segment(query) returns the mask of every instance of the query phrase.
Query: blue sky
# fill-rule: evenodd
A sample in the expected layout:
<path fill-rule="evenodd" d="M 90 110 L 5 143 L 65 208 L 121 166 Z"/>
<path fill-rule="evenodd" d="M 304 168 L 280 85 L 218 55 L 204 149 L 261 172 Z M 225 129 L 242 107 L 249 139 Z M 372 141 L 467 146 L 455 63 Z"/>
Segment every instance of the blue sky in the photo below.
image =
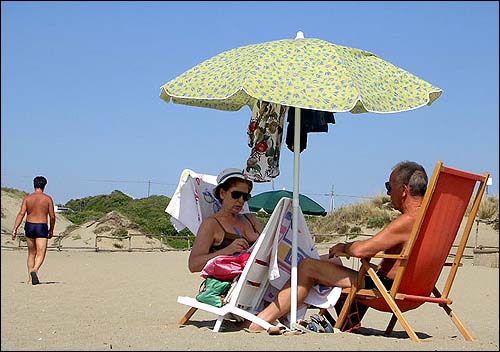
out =
<path fill-rule="evenodd" d="M 319 38 L 333 43 L 367 50 L 442 89 L 444 93 L 432 106 L 397 114 L 335 114 L 336 122 L 327 133 L 311 133 L 300 160 L 300 190 L 328 209 L 330 205 L 329 193 L 334 190 L 336 207 L 382 193 L 391 167 L 400 160 L 414 160 L 424 165 L 430 176 L 436 160 L 443 160 L 446 165 L 478 173 L 491 172 L 493 183 L 488 189 L 489 195 L 498 195 L 499 147 L 499 2 L 106 2 L 17 2 L 1 1 L 1 185 L 31 192 L 33 176 L 43 175 L 48 178 L 47 192 L 58 203 L 65 203 L 70 199 L 109 193 L 116 188 L 138 199 L 153 194 L 172 196 L 183 168 L 214 175 L 226 167 L 243 167 L 251 151 L 246 143 L 246 127 L 250 119 L 250 109 L 244 108 L 235 113 L 166 103 L 159 98 L 160 86 L 197 64 L 221 52 L 244 45 L 294 37 L 300 29 L 306 37 Z M 279 175 L 272 183 L 256 184 L 254 194 L 274 188 L 293 188 L 293 153 L 282 145 Z"/>

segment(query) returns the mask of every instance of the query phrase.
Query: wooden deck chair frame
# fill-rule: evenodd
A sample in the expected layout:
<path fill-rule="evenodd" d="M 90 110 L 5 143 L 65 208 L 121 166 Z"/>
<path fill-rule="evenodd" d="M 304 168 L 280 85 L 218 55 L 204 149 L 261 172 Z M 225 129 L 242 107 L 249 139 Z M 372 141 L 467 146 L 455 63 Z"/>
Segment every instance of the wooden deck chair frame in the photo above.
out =
<path fill-rule="evenodd" d="M 369 307 L 393 314 L 384 333 L 389 336 L 398 320 L 412 341 L 421 342 L 402 312 L 417 308 L 424 303 L 434 303 L 441 306 L 467 342 L 473 341 L 473 337 L 450 307 L 452 301 L 449 296 L 474 221 L 485 189 L 489 173 L 481 175 L 447 167 L 439 160 L 436 164 L 423 200 L 420 211 L 411 233 L 408 243 L 399 255 L 376 254 L 373 258 L 393 258 L 401 261 L 391 289 L 385 287 L 369 263 L 372 258 L 362 258 L 358 278 L 351 288 L 344 289 L 342 293 L 347 295 L 335 325 L 336 329 L 342 327 L 352 304 L 355 300 Z M 478 183 L 471 210 L 461 236 L 453 262 L 446 263 L 467 208 Z M 450 270 L 441 292 L 435 286 L 444 266 L 451 266 Z M 376 285 L 376 289 L 358 289 L 363 279 L 366 272 Z"/>
<path fill-rule="evenodd" d="M 269 285 L 268 275 L 269 271 L 269 263 L 273 246 L 274 239 L 279 231 L 278 227 L 278 223 L 282 215 L 281 212 L 287 208 L 287 202 L 291 202 L 291 199 L 283 198 L 279 202 L 254 246 L 243 271 L 228 295 L 226 304 L 219 308 L 198 301 L 194 298 L 185 296 L 178 296 L 177 302 L 191 307 L 188 311 L 180 320 L 178 324 L 182 325 L 186 324 L 197 310 L 200 309 L 217 315 L 217 320 L 212 331 L 218 332 L 225 317 L 232 314 L 236 315 L 253 322 L 259 325 L 267 331 L 272 325 L 257 316 L 257 309 Z"/>

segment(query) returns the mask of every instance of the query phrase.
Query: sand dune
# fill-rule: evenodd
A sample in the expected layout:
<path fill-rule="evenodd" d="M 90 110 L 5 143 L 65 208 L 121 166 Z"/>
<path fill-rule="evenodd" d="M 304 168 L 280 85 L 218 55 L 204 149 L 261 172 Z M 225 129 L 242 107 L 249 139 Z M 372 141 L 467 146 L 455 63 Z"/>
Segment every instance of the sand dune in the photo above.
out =
<path fill-rule="evenodd" d="M 53 238 L 49 242 L 49 247 L 58 247 L 64 249 L 82 249 L 95 250 L 96 246 L 99 250 L 109 251 L 110 250 L 127 250 L 130 248 L 138 250 L 149 250 L 161 247 L 160 241 L 144 234 L 128 219 L 117 212 L 113 211 L 96 221 L 91 221 L 80 225 L 76 225 L 64 217 L 63 213 L 56 213 L 56 224 Z M 21 205 L 22 199 L 11 193 L 2 190 L 1 197 L 2 222 L 1 227 L 2 232 L 1 241 L 2 247 L 14 247 L 19 246 L 19 239 L 12 241 L 9 236 L 15 223 L 15 219 L 19 211 Z M 19 228 L 18 233 L 24 233 L 24 221 Z"/>

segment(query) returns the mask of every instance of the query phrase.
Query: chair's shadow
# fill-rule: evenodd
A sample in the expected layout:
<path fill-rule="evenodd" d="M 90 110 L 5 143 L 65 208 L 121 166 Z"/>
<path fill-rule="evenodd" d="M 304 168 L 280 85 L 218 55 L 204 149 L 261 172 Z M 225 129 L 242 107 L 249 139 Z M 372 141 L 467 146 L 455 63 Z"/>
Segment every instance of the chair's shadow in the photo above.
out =
<path fill-rule="evenodd" d="M 185 324 L 178 327 L 183 328 L 189 326 L 193 326 L 200 329 L 207 329 L 212 330 L 215 325 L 216 320 L 190 320 Z M 242 330 L 243 328 L 239 323 L 228 320 L 224 320 L 224 321 L 219 331 L 222 332 L 234 332 Z"/>
<path fill-rule="evenodd" d="M 408 334 L 404 330 L 398 331 L 392 331 L 391 335 L 386 335 L 384 330 L 375 329 L 373 328 L 361 327 L 354 332 L 353 333 L 366 336 L 383 336 L 389 338 L 404 339 L 408 339 L 410 338 Z M 416 332 L 417 337 L 422 340 L 432 338 L 432 336 L 425 333 L 420 332 Z"/>

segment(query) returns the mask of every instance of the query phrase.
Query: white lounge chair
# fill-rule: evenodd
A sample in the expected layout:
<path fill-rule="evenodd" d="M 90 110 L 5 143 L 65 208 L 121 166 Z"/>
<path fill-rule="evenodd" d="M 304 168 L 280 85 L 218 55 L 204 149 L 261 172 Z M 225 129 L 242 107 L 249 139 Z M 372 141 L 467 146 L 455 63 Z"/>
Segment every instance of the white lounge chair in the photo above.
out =
<path fill-rule="evenodd" d="M 213 331 L 218 332 L 225 317 L 235 315 L 251 321 L 259 325 L 266 330 L 272 325 L 256 316 L 258 312 L 266 305 L 273 300 L 276 294 L 289 277 L 289 265 L 291 249 L 291 206 L 292 200 L 288 198 L 282 198 L 273 212 L 262 233 L 254 245 L 250 248 L 251 254 L 242 273 L 228 295 L 226 304 L 219 308 L 197 301 L 194 297 L 179 296 L 176 302 L 190 306 L 190 310 L 180 319 L 179 324 L 184 325 L 198 309 L 215 314 L 217 318 Z M 299 228 L 306 231 L 299 231 L 299 260 L 305 257 L 319 257 L 311 237 L 305 226 L 305 220 L 301 211 L 299 211 Z M 324 288 L 322 292 L 314 291 L 311 295 L 315 305 L 319 298 L 324 301 L 323 307 L 332 307 L 340 295 L 340 289 L 328 290 Z M 330 301 L 326 299 L 327 295 Z"/>

